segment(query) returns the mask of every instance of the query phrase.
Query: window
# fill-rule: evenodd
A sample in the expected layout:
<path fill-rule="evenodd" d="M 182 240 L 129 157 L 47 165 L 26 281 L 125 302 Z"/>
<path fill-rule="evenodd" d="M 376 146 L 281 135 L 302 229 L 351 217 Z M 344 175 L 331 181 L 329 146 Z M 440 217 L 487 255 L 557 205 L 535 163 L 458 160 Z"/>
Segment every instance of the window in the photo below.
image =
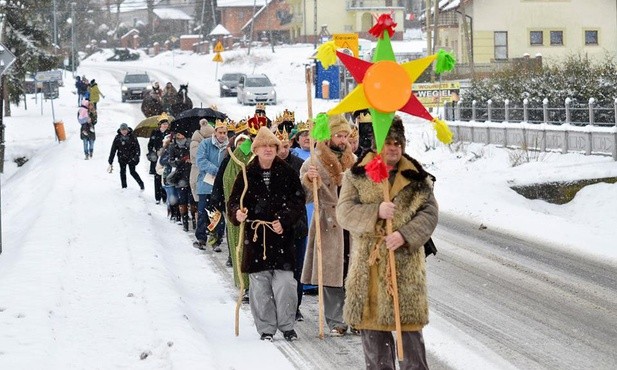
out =
<path fill-rule="evenodd" d="M 543 45 L 543 31 L 530 31 L 530 45 L 536 45 L 534 46 Z"/>
<path fill-rule="evenodd" d="M 494 32 L 494 60 L 508 60 L 508 47 L 507 32 L 503 31 Z"/>
<path fill-rule="evenodd" d="M 563 38 L 563 31 L 550 31 L 550 45 L 555 46 L 562 46 L 564 45 Z"/>
<path fill-rule="evenodd" d="M 596 30 L 586 30 L 585 33 L 585 45 L 599 45 L 598 35 L 598 31 Z"/>

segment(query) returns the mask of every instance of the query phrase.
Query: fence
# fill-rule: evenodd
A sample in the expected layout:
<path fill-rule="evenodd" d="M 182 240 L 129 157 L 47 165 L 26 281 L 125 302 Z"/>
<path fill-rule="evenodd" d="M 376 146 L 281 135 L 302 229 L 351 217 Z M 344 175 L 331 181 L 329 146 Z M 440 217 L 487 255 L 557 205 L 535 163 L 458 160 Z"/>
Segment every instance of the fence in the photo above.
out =
<path fill-rule="evenodd" d="M 469 104 L 460 99 L 456 104 L 447 104 L 444 111 L 446 119 L 453 128 L 456 140 L 466 142 L 477 142 L 500 145 L 506 147 L 522 148 L 543 151 L 578 152 L 586 154 L 610 155 L 617 161 L 617 127 L 615 123 L 617 115 L 617 98 L 613 103 L 613 107 L 608 108 L 598 106 L 595 99 L 589 99 L 586 105 L 575 104 L 569 97 L 562 107 L 549 107 L 548 99 L 544 99 L 541 104 L 530 103 L 528 99 L 524 99 L 521 106 L 506 100 L 501 104 L 495 104 L 490 100 L 482 104 L 474 100 Z"/>

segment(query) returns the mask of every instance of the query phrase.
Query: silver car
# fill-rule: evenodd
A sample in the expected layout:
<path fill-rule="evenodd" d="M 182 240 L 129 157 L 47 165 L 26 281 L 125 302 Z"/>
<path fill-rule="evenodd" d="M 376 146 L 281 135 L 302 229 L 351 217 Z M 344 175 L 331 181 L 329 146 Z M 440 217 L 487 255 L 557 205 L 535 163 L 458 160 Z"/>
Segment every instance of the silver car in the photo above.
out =
<path fill-rule="evenodd" d="M 220 97 L 231 96 L 236 95 L 236 89 L 239 80 L 242 74 L 240 73 L 226 73 L 219 79 L 220 91 Z"/>
<path fill-rule="evenodd" d="M 276 105 L 277 103 L 277 95 L 274 86 L 275 86 L 265 74 L 259 74 L 255 75 L 241 75 L 236 89 L 237 93 L 237 102 L 244 105 L 251 104 L 262 103 Z"/>

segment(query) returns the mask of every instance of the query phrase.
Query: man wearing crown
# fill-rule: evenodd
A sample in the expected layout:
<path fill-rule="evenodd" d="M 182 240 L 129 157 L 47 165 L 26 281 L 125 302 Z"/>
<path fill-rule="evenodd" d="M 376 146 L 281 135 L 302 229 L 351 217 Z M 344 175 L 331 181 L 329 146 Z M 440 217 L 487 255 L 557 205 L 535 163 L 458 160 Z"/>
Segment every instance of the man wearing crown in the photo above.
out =
<path fill-rule="evenodd" d="M 215 130 L 211 137 L 201 141 L 197 150 L 196 159 L 199 172 L 197 179 L 196 191 L 199 197 L 197 210 L 198 214 L 195 236 L 201 250 L 205 247 L 207 239 L 207 225 L 211 222 L 206 211 L 211 208 L 210 203 L 213 184 L 221 163 L 227 154 L 226 149 L 228 144 L 227 129 L 227 120 L 223 121 L 218 118 L 215 123 Z M 210 244 L 215 252 L 221 252 L 220 246 L 222 239 L 222 229 L 218 228 L 213 231 Z"/>
<path fill-rule="evenodd" d="M 277 127 L 275 128 L 279 131 L 283 131 L 284 129 L 287 133 L 291 133 L 294 127 L 294 120 L 295 122 L 294 112 L 288 111 L 290 110 L 285 109 L 285 110 L 281 115 L 277 117 L 275 123 Z"/>
<path fill-rule="evenodd" d="M 256 105 L 255 112 L 254 116 L 248 119 L 248 124 L 250 128 L 254 129 L 255 133 L 256 134 L 260 127 L 265 126 L 269 128 L 271 124 L 271 120 L 266 116 L 265 105 L 264 103 L 257 103 Z"/>

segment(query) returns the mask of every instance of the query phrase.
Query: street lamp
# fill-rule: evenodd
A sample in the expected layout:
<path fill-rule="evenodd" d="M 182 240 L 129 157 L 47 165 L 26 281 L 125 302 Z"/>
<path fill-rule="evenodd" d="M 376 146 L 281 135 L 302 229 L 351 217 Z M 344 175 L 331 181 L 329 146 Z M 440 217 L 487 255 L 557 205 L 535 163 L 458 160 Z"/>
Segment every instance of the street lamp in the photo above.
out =
<path fill-rule="evenodd" d="M 75 2 L 71 2 L 71 55 L 71 67 L 73 78 L 75 74 L 75 43 L 74 24 L 75 24 L 74 17 L 75 17 L 74 8 L 76 4 Z"/>

